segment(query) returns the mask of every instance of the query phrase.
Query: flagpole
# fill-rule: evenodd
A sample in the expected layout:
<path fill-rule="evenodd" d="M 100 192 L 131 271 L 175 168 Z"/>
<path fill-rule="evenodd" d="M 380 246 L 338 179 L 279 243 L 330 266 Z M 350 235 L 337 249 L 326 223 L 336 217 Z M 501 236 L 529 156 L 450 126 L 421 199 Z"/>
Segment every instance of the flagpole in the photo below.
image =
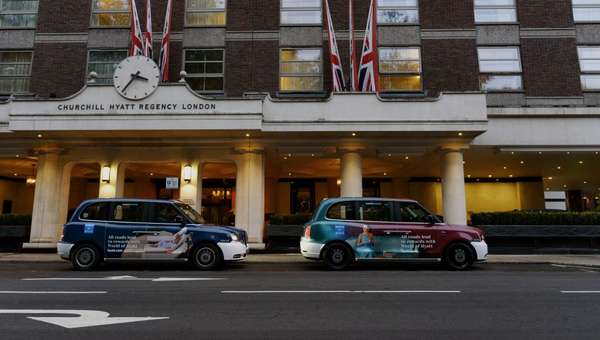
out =
<path fill-rule="evenodd" d="M 350 69 L 350 88 L 353 92 L 357 91 L 357 83 L 358 79 L 357 74 L 358 71 L 356 57 L 356 51 L 355 36 L 354 23 L 353 4 L 353 0 L 349 0 L 349 47 Z"/>

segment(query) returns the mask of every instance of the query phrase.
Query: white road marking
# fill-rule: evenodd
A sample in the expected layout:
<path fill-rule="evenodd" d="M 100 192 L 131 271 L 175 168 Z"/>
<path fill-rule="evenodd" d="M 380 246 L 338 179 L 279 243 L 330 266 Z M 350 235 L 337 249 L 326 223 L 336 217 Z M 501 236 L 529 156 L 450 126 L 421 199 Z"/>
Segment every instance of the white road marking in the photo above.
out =
<path fill-rule="evenodd" d="M 26 314 L 24 315 L 39 314 L 53 315 L 60 314 L 73 315 L 75 316 L 55 317 L 27 317 L 30 319 L 52 324 L 70 329 L 106 325 L 119 324 L 135 322 L 158 320 L 169 319 L 169 317 L 110 317 L 109 313 L 103 311 L 85 310 L 63 310 L 41 309 L 22 310 L 18 309 L 0 309 L 0 314 Z"/>
<path fill-rule="evenodd" d="M 22 281 L 141 281 L 164 282 L 192 281 L 207 281 L 224 280 L 228 280 L 225 278 L 201 278 L 187 277 L 189 278 L 181 277 L 170 277 L 148 278 L 139 278 L 132 276 L 113 276 L 109 277 L 102 277 L 104 278 L 95 277 L 79 278 L 75 277 L 71 278 L 67 277 L 45 278 L 23 278 Z"/>
<path fill-rule="evenodd" d="M 0 294 L 105 294 L 108 292 L 106 291 L 0 291 Z"/>
<path fill-rule="evenodd" d="M 228 290 L 220 292 L 223 294 L 389 294 L 387 293 L 396 294 L 410 294 L 415 293 L 422 294 L 432 293 L 434 294 L 438 293 L 447 294 L 458 294 L 462 291 L 454 290 Z"/>
<path fill-rule="evenodd" d="M 600 291 L 571 291 L 561 290 L 561 293 L 566 294 L 600 294 Z"/>

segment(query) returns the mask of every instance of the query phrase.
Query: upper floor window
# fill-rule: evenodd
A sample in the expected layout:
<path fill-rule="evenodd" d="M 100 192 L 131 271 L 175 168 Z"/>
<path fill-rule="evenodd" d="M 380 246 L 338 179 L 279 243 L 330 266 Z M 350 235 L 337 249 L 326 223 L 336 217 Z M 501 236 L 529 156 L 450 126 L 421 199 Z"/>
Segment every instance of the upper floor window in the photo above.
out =
<path fill-rule="evenodd" d="M 478 50 L 480 74 L 480 79 L 481 89 L 487 91 L 513 91 L 522 89 L 521 63 L 519 49 L 518 47 L 480 47 Z"/>
<path fill-rule="evenodd" d="M 39 0 L 0 0 L 0 28 L 36 28 L 38 7 Z"/>
<path fill-rule="evenodd" d="M 321 49 L 282 49 L 280 52 L 280 90 L 290 92 L 313 92 L 322 90 L 322 53 Z"/>
<path fill-rule="evenodd" d="M 417 0 L 378 0 L 378 8 L 377 19 L 379 24 L 416 24 L 419 22 L 418 5 Z"/>
<path fill-rule="evenodd" d="M 573 8 L 573 16 L 575 22 L 600 22 L 600 0 L 572 0 Z"/>
<path fill-rule="evenodd" d="M 512 23 L 517 21 L 517 17 L 515 0 L 474 0 L 475 18 L 475 23 Z"/>
<path fill-rule="evenodd" d="M 582 88 L 585 90 L 600 90 L 600 47 L 578 47 L 579 63 L 580 61 L 581 78 Z"/>
<path fill-rule="evenodd" d="M 93 71 L 97 73 L 96 83 L 101 84 L 112 84 L 114 71 L 118 64 L 128 56 L 128 50 L 90 50 L 88 58 L 88 66 L 87 68 L 88 74 Z"/>
<path fill-rule="evenodd" d="M 379 53 L 380 63 L 379 61 L 380 82 L 382 91 L 420 91 L 422 88 L 421 67 L 420 48 L 380 48 Z"/>
<path fill-rule="evenodd" d="M 185 21 L 187 26 L 224 26 L 226 23 L 226 0 L 187 0 L 186 5 L 186 14 Z"/>
<path fill-rule="evenodd" d="M 207 93 L 224 93 L 224 50 L 220 49 L 199 49 L 197 50 L 186 50 L 184 59 L 185 65 L 185 70 L 187 73 L 186 79 L 191 88 L 198 92 Z"/>
<path fill-rule="evenodd" d="M 281 0 L 281 16 L 280 21 L 282 25 L 322 25 L 322 0 Z"/>
<path fill-rule="evenodd" d="M 31 74 L 32 52 L 22 51 L 0 51 L 0 94 L 17 94 L 29 92 Z"/>
<path fill-rule="evenodd" d="M 92 9 L 91 26 L 96 27 L 124 27 L 130 25 L 129 0 L 92 0 Z"/>

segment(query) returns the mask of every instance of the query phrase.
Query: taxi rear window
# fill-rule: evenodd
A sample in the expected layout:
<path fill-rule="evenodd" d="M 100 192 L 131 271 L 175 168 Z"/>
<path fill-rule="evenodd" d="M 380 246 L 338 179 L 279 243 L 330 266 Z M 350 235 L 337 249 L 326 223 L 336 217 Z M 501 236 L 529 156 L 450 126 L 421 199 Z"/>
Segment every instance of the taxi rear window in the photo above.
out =
<path fill-rule="evenodd" d="M 105 202 L 98 203 L 92 204 L 85 208 L 81 214 L 79 219 L 90 220 L 107 220 L 110 208 L 110 203 Z"/>

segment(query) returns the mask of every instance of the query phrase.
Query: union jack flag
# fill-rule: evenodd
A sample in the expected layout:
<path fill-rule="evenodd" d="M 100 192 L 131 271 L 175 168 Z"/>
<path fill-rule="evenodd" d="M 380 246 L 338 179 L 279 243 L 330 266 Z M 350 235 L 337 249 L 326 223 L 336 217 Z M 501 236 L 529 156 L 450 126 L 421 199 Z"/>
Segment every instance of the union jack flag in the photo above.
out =
<path fill-rule="evenodd" d="M 377 37 L 376 10 L 377 2 L 376 0 L 372 0 L 367 22 L 361 60 L 359 70 L 359 90 L 362 92 L 379 92 L 378 58 L 377 43 Z"/>
<path fill-rule="evenodd" d="M 144 45 L 142 32 L 139 17 L 135 0 L 129 0 L 131 21 L 131 46 L 129 50 L 129 56 L 144 55 Z"/>
<path fill-rule="evenodd" d="M 354 27 L 353 4 L 353 0 L 349 0 L 349 31 L 350 41 L 349 45 L 350 67 L 350 91 L 357 91 L 358 87 L 358 77 L 357 70 L 358 72 L 356 54 L 355 34 Z"/>
<path fill-rule="evenodd" d="M 169 80 L 169 66 L 170 44 L 171 23 L 172 11 L 172 0 L 168 0 L 166 13 L 165 16 L 165 22 L 163 30 L 163 35 L 162 39 L 160 55 L 159 60 L 159 64 L 161 77 L 161 81 L 165 82 Z"/>
<path fill-rule="evenodd" d="M 144 55 L 152 60 L 153 57 L 153 50 L 152 25 L 151 4 L 151 0 L 146 0 L 146 30 L 144 33 Z"/>
<path fill-rule="evenodd" d="M 328 29 L 328 36 L 330 55 L 330 59 L 332 70 L 333 83 L 334 87 L 334 92 L 340 92 L 345 90 L 345 81 L 337 44 L 334 27 L 332 21 L 328 0 L 325 0 L 325 5 L 327 21 Z"/>

